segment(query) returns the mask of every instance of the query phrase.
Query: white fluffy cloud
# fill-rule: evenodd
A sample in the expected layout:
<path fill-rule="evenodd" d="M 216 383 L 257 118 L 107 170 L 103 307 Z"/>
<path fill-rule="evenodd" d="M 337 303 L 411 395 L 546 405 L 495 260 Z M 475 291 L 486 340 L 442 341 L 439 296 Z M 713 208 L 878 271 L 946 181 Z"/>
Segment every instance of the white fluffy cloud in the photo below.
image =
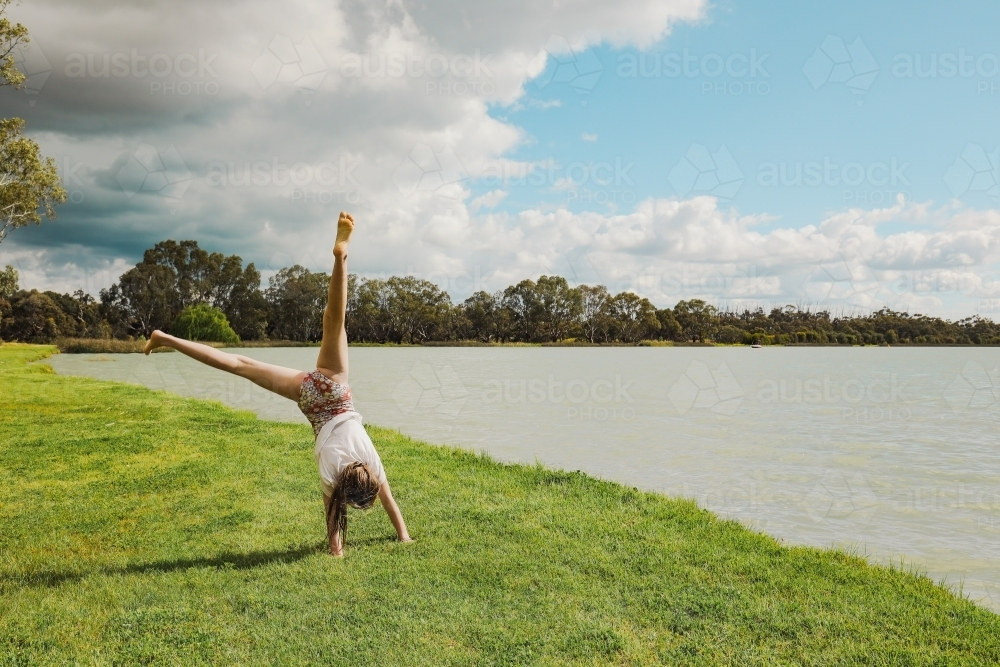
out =
<path fill-rule="evenodd" d="M 123 257 L 136 258 L 141 249 L 164 237 L 186 235 L 256 260 L 266 267 L 287 259 L 326 263 L 321 248 L 331 239 L 329 221 L 339 208 L 351 208 L 367 223 L 359 232 L 359 257 L 370 256 L 369 269 L 403 271 L 414 252 L 424 250 L 444 267 L 457 264 L 456 250 L 470 241 L 450 222 L 455 206 L 466 208 L 462 179 L 474 175 L 525 140 L 520 128 L 488 114 L 490 104 L 511 105 L 522 97 L 524 85 L 544 67 L 552 41 L 577 47 L 604 42 L 644 46 L 666 35 L 674 21 L 699 19 L 704 0 L 633 0 L 612 5 L 594 0 L 564 4 L 514 3 L 334 3 L 301 1 L 277 4 L 252 0 L 228 2 L 101 2 L 84 5 L 57 0 L 43 0 L 11 8 L 11 17 L 26 24 L 52 73 L 32 99 L 15 91 L 2 91 L 2 113 L 27 117 L 31 132 L 60 163 L 72 200 L 60 210 L 61 221 L 13 237 L 1 252 L 46 251 L 52 270 L 50 286 L 66 282 L 60 267 L 70 263 L 98 265 Z M 426 203 L 410 196 L 416 190 L 451 195 L 450 201 Z M 401 230 L 416 225 L 429 248 L 399 245 L 413 240 Z M 180 156 L 182 178 L 159 165 L 169 156 Z M 435 162 L 449 154 L 462 173 Z M 400 173 L 403 162 L 416 169 Z"/>
<path fill-rule="evenodd" d="M 899 202 L 890 207 L 869 210 L 853 209 L 831 215 L 817 224 L 794 228 L 779 226 L 765 216 L 744 216 L 718 207 L 717 199 L 708 196 L 685 199 L 644 200 L 631 212 L 618 215 L 528 209 L 516 215 L 498 214 L 471 216 L 462 205 L 439 215 L 432 225 L 424 225 L 419 214 L 394 229 L 396 239 L 409 248 L 426 248 L 411 255 L 410 270 L 464 295 L 471 289 L 496 289 L 525 277 L 556 272 L 576 282 L 602 282 L 614 290 L 633 290 L 664 306 L 683 298 L 702 298 L 733 307 L 795 303 L 816 307 L 867 310 L 885 305 L 899 309 L 965 316 L 1000 298 L 1000 213 L 947 206 L 936 209 L 927 204 Z M 879 229 L 903 224 L 912 231 L 886 232 Z M 447 242 L 438 244 L 438 230 L 447 230 Z M 436 253 L 449 257 L 448 269 Z"/>

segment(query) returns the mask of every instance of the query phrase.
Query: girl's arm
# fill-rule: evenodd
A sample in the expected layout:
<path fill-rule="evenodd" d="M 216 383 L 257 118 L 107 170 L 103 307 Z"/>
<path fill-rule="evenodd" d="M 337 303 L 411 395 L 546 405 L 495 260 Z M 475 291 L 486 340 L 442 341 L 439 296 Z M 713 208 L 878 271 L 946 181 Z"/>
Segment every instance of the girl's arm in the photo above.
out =
<path fill-rule="evenodd" d="M 413 541 L 409 535 L 401 513 L 392 495 L 388 482 L 384 482 L 381 486 L 379 493 L 379 498 L 397 532 L 400 541 L 405 542 Z"/>
<path fill-rule="evenodd" d="M 332 525 L 327 526 L 329 550 L 331 555 L 339 557 L 343 557 L 343 547 L 341 539 L 339 524 L 334 521 L 331 516 L 330 521 Z M 332 496 L 324 495 L 324 506 L 328 517 L 330 510 L 330 505 L 333 501 Z"/>

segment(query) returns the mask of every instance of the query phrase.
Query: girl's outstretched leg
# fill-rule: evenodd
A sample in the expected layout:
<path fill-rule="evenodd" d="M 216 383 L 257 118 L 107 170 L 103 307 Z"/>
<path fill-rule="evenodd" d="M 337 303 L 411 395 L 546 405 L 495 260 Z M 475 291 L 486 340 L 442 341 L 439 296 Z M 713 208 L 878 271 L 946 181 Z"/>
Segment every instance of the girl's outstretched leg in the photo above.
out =
<path fill-rule="evenodd" d="M 148 355 L 153 349 L 160 347 L 170 347 L 204 364 L 248 379 L 262 387 L 294 401 L 298 401 L 301 383 L 306 374 L 301 371 L 262 362 L 240 355 L 226 353 L 206 345 L 174 337 L 158 330 L 153 332 L 144 349 L 144 353 Z"/>
<path fill-rule="evenodd" d="M 345 325 L 348 281 L 346 263 L 349 241 L 355 225 L 352 215 L 341 211 L 338 222 L 337 237 L 333 251 L 334 257 L 334 265 L 328 292 L 328 300 L 323 319 L 323 335 L 316 368 L 339 384 L 348 384 L 348 344 Z"/>

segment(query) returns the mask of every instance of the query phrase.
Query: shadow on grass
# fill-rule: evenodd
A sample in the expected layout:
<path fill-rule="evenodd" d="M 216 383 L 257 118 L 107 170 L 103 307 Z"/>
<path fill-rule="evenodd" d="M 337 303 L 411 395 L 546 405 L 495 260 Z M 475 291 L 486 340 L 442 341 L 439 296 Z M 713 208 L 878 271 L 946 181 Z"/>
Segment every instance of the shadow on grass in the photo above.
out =
<path fill-rule="evenodd" d="M 186 558 L 173 560 L 73 572 L 61 571 L 39 571 L 22 574 L 10 574 L 0 575 L 0 595 L 22 588 L 51 587 L 97 575 L 127 575 L 151 573 L 166 573 L 194 568 L 208 568 L 245 570 L 272 564 L 294 562 L 318 554 L 326 553 L 327 546 L 324 541 L 315 545 L 290 548 L 282 550 L 258 551 L 247 553 L 223 553 L 212 557 L 194 558 Z"/>
<path fill-rule="evenodd" d="M 392 543 L 400 541 L 395 535 L 390 534 L 379 537 L 371 537 L 360 539 L 355 539 L 349 535 L 348 539 L 345 545 L 345 549 L 350 549 L 351 547 L 370 546 Z M 324 553 L 325 551 L 325 543 L 324 545 Z"/>

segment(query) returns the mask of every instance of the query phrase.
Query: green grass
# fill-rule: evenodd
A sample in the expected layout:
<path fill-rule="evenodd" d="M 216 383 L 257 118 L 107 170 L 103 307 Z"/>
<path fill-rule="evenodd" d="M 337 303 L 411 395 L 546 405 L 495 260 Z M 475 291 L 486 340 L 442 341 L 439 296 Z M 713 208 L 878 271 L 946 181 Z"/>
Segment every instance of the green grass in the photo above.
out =
<path fill-rule="evenodd" d="M 63 353 L 94 353 L 98 354 L 119 353 L 142 353 L 146 340 L 91 339 L 81 338 L 57 338 L 53 344 Z M 256 341 L 243 341 L 232 347 L 251 348 L 280 347 L 319 347 L 320 343 L 276 340 Z M 200 341 L 204 344 L 217 348 L 230 347 L 223 343 Z M 171 348 L 158 348 L 153 352 L 175 352 Z"/>
<path fill-rule="evenodd" d="M 121 353 L 142 353 L 145 344 L 145 340 L 92 339 L 79 338 L 57 338 L 53 344 L 60 352 L 73 354 L 80 353 L 94 353 L 98 354 Z M 170 348 L 160 348 L 165 351 Z"/>
<path fill-rule="evenodd" d="M 416 543 L 399 544 L 382 510 L 352 514 L 346 559 L 325 556 L 322 513 L 309 426 L 261 421 L 248 412 L 123 384 L 57 376 L 45 365 L 26 365 L 55 349 L 5 345 L 0 354 L 0 664 L 353 665 L 993 665 L 1000 662 L 1000 618 L 915 574 L 876 566 L 841 552 L 789 547 L 682 501 L 543 467 L 506 465 L 463 451 L 424 444 L 388 430 L 370 427 Z"/>

